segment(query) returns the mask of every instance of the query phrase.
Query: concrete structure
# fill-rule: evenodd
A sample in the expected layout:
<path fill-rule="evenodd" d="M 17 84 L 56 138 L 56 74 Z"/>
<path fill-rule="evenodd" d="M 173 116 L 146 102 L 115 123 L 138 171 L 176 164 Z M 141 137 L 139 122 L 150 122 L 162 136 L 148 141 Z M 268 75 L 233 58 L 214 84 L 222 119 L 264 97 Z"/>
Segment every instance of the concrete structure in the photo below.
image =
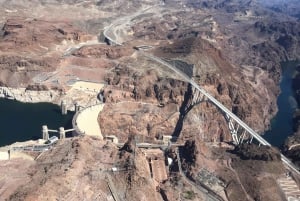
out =
<path fill-rule="evenodd" d="M 49 138 L 48 129 L 46 125 L 43 125 L 42 128 L 42 137 L 44 140 L 48 140 Z"/>
<path fill-rule="evenodd" d="M 66 115 L 67 113 L 67 104 L 65 100 L 64 99 L 61 103 L 61 113 L 62 115 Z"/>
<path fill-rule="evenodd" d="M 62 127 L 59 128 L 59 130 L 48 129 L 47 125 L 43 125 L 42 128 L 42 133 L 43 139 L 47 141 L 48 139 L 49 141 L 49 132 L 59 133 L 60 137 L 60 139 L 64 139 L 66 136 L 64 135 L 68 132 L 71 132 L 75 130 L 76 129 L 70 129 L 66 130 Z"/>
<path fill-rule="evenodd" d="M 153 179 L 159 183 L 160 183 L 168 179 L 168 178 L 165 165 L 164 159 L 160 159 L 154 160 L 151 159 L 150 161 L 151 165 Z"/>
<path fill-rule="evenodd" d="M 163 143 L 167 145 L 168 144 L 171 142 L 172 136 L 170 135 L 163 135 L 162 139 Z"/>
<path fill-rule="evenodd" d="M 51 136 L 47 142 L 50 144 L 52 144 L 58 141 L 58 137 L 56 136 L 52 136 L 52 138 Z"/>
<path fill-rule="evenodd" d="M 166 166 L 165 162 L 165 158 L 164 151 L 163 151 L 160 149 L 147 149 L 143 151 L 149 163 L 149 167 L 151 175 L 151 176 L 155 181 L 157 186 L 159 186 L 159 182 L 160 183 L 168 179 Z"/>
<path fill-rule="evenodd" d="M 72 123 L 74 130 L 74 131 L 73 135 L 87 135 L 100 137 L 102 140 L 103 138 L 100 127 L 98 121 L 98 116 L 104 106 L 104 104 L 97 104 L 85 108 L 76 113 L 73 118 Z"/>
<path fill-rule="evenodd" d="M 48 129 L 47 125 L 43 125 L 42 127 L 42 131 L 43 139 L 47 141 L 48 139 L 49 141 L 49 132 L 59 132 L 56 130 Z"/>
<path fill-rule="evenodd" d="M 42 136 L 44 140 L 48 140 L 49 138 L 49 133 L 47 125 L 43 125 L 42 128 Z"/>
<path fill-rule="evenodd" d="M 78 103 L 76 102 L 74 105 L 75 109 L 74 110 L 76 114 L 80 109 L 80 107 Z"/>
<path fill-rule="evenodd" d="M 105 136 L 104 139 L 112 142 L 116 144 L 120 143 L 119 142 L 118 138 L 114 135 L 107 135 L 109 136 Z"/>
<path fill-rule="evenodd" d="M 60 139 L 64 139 L 65 137 L 65 132 L 64 127 L 60 127 L 59 129 L 59 133 Z"/>
<path fill-rule="evenodd" d="M 220 109 L 223 114 L 228 122 L 230 132 L 234 143 L 239 144 L 243 142 L 246 134 L 257 140 L 260 144 L 270 146 L 272 145 L 269 143 L 262 137 L 252 129 L 239 118 L 212 96 L 197 84 L 193 79 L 186 75 L 186 74 L 169 63 L 155 56 L 146 53 L 142 51 L 139 51 L 142 55 L 155 61 L 171 69 L 182 78 L 189 83 L 190 83 L 193 88 L 194 94 L 194 99 L 191 101 L 195 104 L 202 101 L 206 100 L 210 102 Z M 299 175 L 300 173 L 295 165 L 287 158 L 281 153 L 281 158 L 286 167 L 293 171 Z"/>

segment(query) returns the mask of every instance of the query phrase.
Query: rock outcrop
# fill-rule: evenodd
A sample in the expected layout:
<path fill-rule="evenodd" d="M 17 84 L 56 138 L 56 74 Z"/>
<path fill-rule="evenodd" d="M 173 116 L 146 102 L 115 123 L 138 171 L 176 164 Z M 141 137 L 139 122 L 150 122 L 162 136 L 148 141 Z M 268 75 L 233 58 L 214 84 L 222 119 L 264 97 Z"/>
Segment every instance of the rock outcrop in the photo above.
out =
<path fill-rule="evenodd" d="M 25 20 L 21 18 L 16 18 L 14 19 L 8 19 L 5 23 L 2 29 L 3 33 L 0 39 L 0 49 L 3 51 L 9 51 L 13 50 L 17 48 L 29 50 L 35 47 L 42 46 L 48 47 L 61 42 L 64 40 L 75 41 L 82 41 L 88 38 L 83 32 L 77 29 L 69 23 L 61 21 L 61 22 L 57 21 L 53 22 L 36 19 L 30 20 Z"/>
<path fill-rule="evenodd" d="M 133 49 L 129 49 L 128 47 L 113 47 L 101 45 L 95 45 L 93 46 L 83 47 L 71 54 L 78 57 L 83 57 L 88 58 L 86 57 L 93 58 L 103 58 L 114 59 L 118 59 L 125 56 L 129 56 L 133 53 Z"/>
<path fill-rule="evenodd" d="M 0 87 L 0 98 L 4 98 L 11 99 L 23 102 L 37 103 L 38 102 L 57 102 L 61 94 L 61 92 L 53 90 L 29 90 L 25 88 L 16 88 L 4 87 Z"/>
<path fill-rule="evenodd" d="M 281 161 L 281 159 L 280 152 L 274 148 L 273 148 L 269 146 L 258 146 L 254 144 L 248 144 L 246 143 L 239 146 L 237 146 L 233 152 L 234 153 L 239 156 L 242 160 L 253 160 L 272 161 Z"/>

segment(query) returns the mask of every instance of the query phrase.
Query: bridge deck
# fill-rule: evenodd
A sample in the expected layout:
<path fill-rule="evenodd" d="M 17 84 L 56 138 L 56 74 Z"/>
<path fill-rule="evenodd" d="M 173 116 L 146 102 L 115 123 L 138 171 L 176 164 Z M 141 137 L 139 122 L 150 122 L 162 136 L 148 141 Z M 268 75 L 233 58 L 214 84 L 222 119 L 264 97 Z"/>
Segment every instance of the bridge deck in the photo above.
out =
<path fill-rule="evenodd" d="M 223 112 L 235 121 L 243 128 L 260 143 L 263 145 L 266 145 L 271 146 L 271 144 L 269 143 L 258 134 L 239 118 L 229 110 L 222 104 L 207 92 L 198 85 L 197 83 L 182 72 L 170 64 L 159 58 L 141 51 L 139 51 L 141 54 L 155 61 L 164 65 L 172 70 L 179 75 L 186 81 L 189 83 L 201 93 L 211 102 L 216 106 Z M 300 176 L 300 172 L 299 172 L 297 167 L 287 158 L 282 154 L 281 155 L 282 160 L 287 167 L 291 170 L 295 172 Z"/>

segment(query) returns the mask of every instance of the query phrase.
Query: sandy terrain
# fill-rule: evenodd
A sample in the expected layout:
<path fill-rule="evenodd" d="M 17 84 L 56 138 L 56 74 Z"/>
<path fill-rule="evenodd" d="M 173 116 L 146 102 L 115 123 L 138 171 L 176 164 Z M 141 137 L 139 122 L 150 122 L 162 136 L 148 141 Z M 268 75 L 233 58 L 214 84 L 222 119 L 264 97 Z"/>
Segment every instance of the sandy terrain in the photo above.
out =
<path fill-rule="evenodd" d="M 78 81 L 72 85 L 72 89 L 79 89 L 77 90 L 87 91 L 98 92 L 103 88 L 104 84 L 100 83 L 87 82 L 83 81 Z"/>

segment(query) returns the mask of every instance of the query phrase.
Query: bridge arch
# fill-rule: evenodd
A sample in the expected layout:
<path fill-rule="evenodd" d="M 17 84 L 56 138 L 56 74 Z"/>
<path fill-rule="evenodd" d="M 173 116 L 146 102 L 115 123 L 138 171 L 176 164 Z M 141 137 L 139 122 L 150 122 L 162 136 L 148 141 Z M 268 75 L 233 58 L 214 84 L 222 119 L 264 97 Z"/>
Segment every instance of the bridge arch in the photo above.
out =
<path fill-rule="evenodd" d="M 240 133 L 247 133 L 252 139 L 256 139 L 260 144 L 264 145 L 271 146 L 271 144 L 267 142 L 264 138 L 257 133 L 245 123 L 238 117 L 234 114 L 221 103 L 197 84 L 193 79 L 189 77 L 184 73 L 169 63 L 153 55 L 147 54 L 146 52 L 140 51 L 139 52 L 140 54 L 146 57 L 167 67 L 173 71 L 178 75 L 184 80 L 189 83 L 208 99 L 208 101 L 215 105 L 218 108 L 225 114 L 227 119 L 232 122 L 236 125 L 238 125 L 238 127 L 233 127 L 235 126 L 230 125 L 229 129 L 233 132 L 230 133 L 234 136 L 233 138 L 236 144 L 238 144 L 243 141 L 243 137 L 237 135 Z M 281 158 L 286 167 L 300 175 L 300 173 L 297 167 L 287 158 L 282 154 L 281 153 Z M 240 132 L 241 129 L 244 132 Z"/>

